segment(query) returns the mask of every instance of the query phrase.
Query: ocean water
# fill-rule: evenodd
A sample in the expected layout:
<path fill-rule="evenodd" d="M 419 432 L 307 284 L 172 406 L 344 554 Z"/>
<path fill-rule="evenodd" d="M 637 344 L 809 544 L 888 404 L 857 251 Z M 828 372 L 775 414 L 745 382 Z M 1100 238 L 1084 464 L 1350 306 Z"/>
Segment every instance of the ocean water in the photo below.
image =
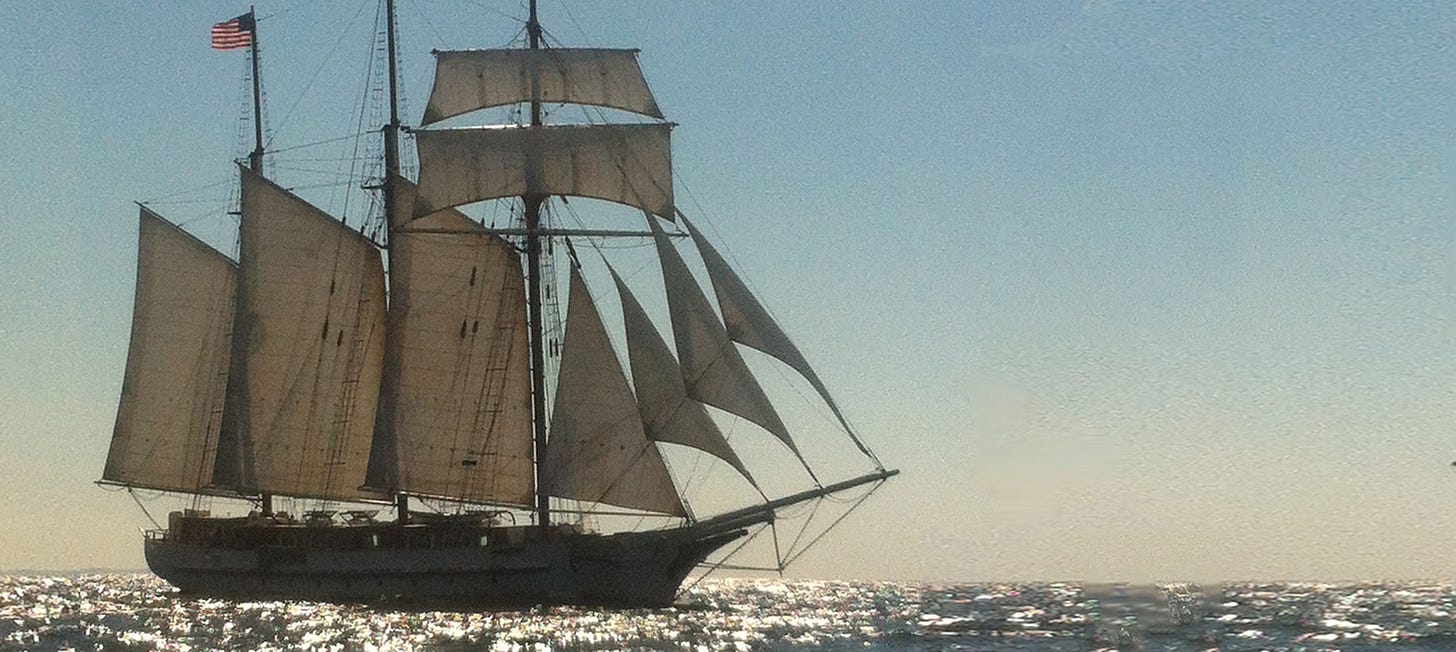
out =
<path fill-rule="evenodd" d="M 612 610 L 545 608 L 507 612 L 411 612 L 304 602 L 237 602 L 179 597 L 168 585 L 147 574 L 108 574 L 71 577 L 0 577 L 0 650 L 488 650 L 505 652 L 559 650 L 669 650 L 687 652 L 766 650 L 1031 650 L 1064 651 L 1100 650 L 1251 651 L 1456 650 L 1456 586 L 1446 583 L 1357 584 L 1262 584 L 1135 586 L 1064 583 L 931 585 L 892 583 L 708 579 L 685 593 L 683 607 L 659 610 Z"/>

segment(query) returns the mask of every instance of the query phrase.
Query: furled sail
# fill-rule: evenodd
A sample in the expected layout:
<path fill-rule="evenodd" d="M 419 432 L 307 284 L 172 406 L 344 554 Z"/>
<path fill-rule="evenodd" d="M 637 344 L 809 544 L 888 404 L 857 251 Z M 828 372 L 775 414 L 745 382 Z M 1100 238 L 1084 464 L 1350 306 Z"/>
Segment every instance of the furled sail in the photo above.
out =
<path fill-rule="evenodd" d="M 708 414 L 703 404 L 688 398 L 680 367 L 644 309 L 623 281 L 611 270 L 621 301 L 633 383 L 646 436 L 655 441 L 674 443 L 704 451 L 730 464 L 752 484 L 757 485 L 741 460 Z"/>
<path fill-rule="evenodd" d="M 239 490 L 328 499 L 373 499 L 379 495 L 360 489 L 368 458 L 381 373 L 385 315 L 384 277 L 379 252 L 373 244 L 338 221 L 253 172 L 243 168 L 239 282 L 233 353 L 238 359 L 229 382 L 223 436 L 231 451 L 226 461 L 220 453 L 217 479 L 229 481 Z"/>
<path fill-rule="evenodd" d="M 800 373 L 817 391 L 862 453 L 874 457 L 853 431 L 825 386 L 798 349 L 720 254 L 686 218 L 680 215 L 699 251 L 715 293 L 727 333 L 730 339 L 775 357 Z"/>
<path fill-rule="evenodd" d="M 663 273 L 671 323 L 683 377 L 689 397 L 740 416 L 764 428 L 776 436 L 803 460 L 787 429 L 728 337 L 726 332 L 685 263 L 655 220 L 649 215 L 647 220 L 653 233 Z"/>
<path fill-rule="evenodd" d="M 444 210 L 414 220 L 391 231 L 391 296 L 388 339 L 374 448 L 366 485 L 418 494 L 521 506 L 533 504 L 533 473 L 529 362 L 523 279 L 519 258 L 510 245 L 455 210 Z M 412 206 L 415 186 L 396 177 L 395 194 L 399 206 Z"/>
<path fill-rule="evenodd" d="M 573 266 L 565 332 L 555 402 L 544 460 L 543 490 L 554 496 L 681 516 L 686 513 L 657 447 L 646 438 L 636 403 L 596 309 L 577 269 Z"/>
<path fill-rule="evenodd" d="M 416 213 L 421 214 L 479 201 L 532 194 L 582 196 L 622 203 L 672 220 L 674 214 L 669 140 L 671 123 L 642 124 L 559 125 L 531 127 L 493 127 L 458 129 L 420 130 L 415 132 L 420 169 Z"/>
<path fill-rule="evenodd" d="M 528 102 L 534 97 L 546 102 L 602 106 L 620 109 L 657 118 L 663 117 L 641 72 L 635 50 L 571 48 L 545 49 L 494 49 L 451 51 L 436 51 L 436 72 L 434 84 L 424 115 L 424 125 L 480 109 Z"/>
<path fill-rule="evenodd" d="M 131 486 L 204 494 L 215 455 L 226 383 L 237 271 L 233 261 L 142 206 L 140 213 L 137 278 L 131 337 L 121 396 L 103 479 Z"/>

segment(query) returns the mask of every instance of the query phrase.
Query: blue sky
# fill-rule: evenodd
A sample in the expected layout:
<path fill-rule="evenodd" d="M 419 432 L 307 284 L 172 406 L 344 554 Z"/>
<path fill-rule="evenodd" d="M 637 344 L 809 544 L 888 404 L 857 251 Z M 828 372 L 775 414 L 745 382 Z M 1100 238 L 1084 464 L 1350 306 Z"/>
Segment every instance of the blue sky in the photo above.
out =
<path fill-rule="evenodd" d="M 1451 577 L 1456 497 L 1456 333 L 1452 205 L 1453 9 L 1446 3 L 1042 3 L 541 2 L 544 26 L 561 44 L 634 47 L 674 131 L 680 202 L 737 261 L 885 461 L 906 471 L 798 570 L 798 574 L 913 579 L 1158 579 Z M 226 204 L 242 127 L 244 54 L 207 50 L 206 27 L 247 7 L 211 1 L 156 10 L 121 2 L 0 7 L 0 170 L 11 185 L 0 206 L 0 443 L 6 450 L 0 522 L 33 524 L 0 532 L 0 568 L 140 565 L 140 513 L 126 496 L 96 489 L 124 365 L 134 269 L 136 201 L 203 187 L 157 209 L 226 247 Z M 271 142 L 282 148 L 349 134 L 358 121 L 372 2 L 260 3 Z M 432 47 L 500 47 L 516 35 L 517 2 L 400 2 L 408 122 L 425 104 Z M 362 205 L 325 187 L 307 196 L 357 221 Z M 280 179 L 307 187 L 320 175 L 279 168 Z M 346 142 L 319 148 L 318 159 L 348 155 Z"/>

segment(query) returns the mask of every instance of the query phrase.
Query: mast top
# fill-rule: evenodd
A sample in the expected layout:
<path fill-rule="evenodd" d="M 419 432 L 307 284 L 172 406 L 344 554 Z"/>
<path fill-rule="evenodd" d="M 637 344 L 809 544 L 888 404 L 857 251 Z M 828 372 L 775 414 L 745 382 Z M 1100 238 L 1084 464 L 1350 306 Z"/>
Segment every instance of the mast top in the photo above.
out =
<path fill-rule="evenodd" d="M 539 49 L 542 30 L 538 19 L 537 10 L 537 0 L 530 0 L 529 7 L 529 17 L 527 25 L 527 29 L 529 38 L 529 45 L 530 49 Z"/>
<path fill-rule="evenodd" d="M 251 56 L 253 101 L 254 111 L 253 116 L 255 143 L 254 150 L 248 155 L 249 166 L 252 171 L 261 174 L 263 173 L 263 166 L 264 146 L 262 124 L 262 101 L 257 27 L 256 22 L 255 8 L 250 5 L 249 13 L 245 15 L 249 18 L 249 47 Z"/>

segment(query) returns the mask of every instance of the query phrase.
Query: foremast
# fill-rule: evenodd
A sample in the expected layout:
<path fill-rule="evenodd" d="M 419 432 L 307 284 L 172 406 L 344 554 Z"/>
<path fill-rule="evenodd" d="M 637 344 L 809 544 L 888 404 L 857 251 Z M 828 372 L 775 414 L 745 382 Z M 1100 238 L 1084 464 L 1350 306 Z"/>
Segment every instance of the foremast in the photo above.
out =
<path fill-rule="evenodd" d="M 535 508 L 537 524 L 544 529 L 550 525 L 550 500 L 545 488 L 545 453 L 547 433 L 546 412 L 544 330 L 542 320 L 541 289 L 541 238 L 541 208 L 547 196 L 537 193 L 523 194 L 527 261 L 527 275 L 530 355 L 531 359 L 531 390 L 533 453 L 535 475 L 536 503 Z M 539 69 L 532 73 L 530 105 L 530 130 L 543 127 Z M 537 12 L 537 0 L 530 0 L 527 26 L 529 49 L 540 50 L 541 30 Z"/>
<path fill-rule="evenodd" d="M 255 8 L 250 5 L 250 13 L 253 27 L 250 42 L 250 54 L 251 58 L 253 90 L 255 148 L 249 155 L 249 168 L 259 175 L 263 175 L 263 161 L 264 147 L 262 131 L 261 93 L 258 32 L 257 34 Z M 259 495 L 261 512 L 265 515 L 271 515 L 273 511 L 272 494 L 264 493 Z"/>
<path fill-rule="evenodd" d="M 385 252 L 391 253 L 390 248 L 394 240 L 395 217 L 399 209 L 395 181 L 401 174 L 399 155 L 398 134 L 401 126 L 398 113 L 396 18 L 394 0 L 386 0 L 386 35 L 390 120 L 383 128 L 384 142 L 384 178 L 381 184 L 386 227 Z M 409 516 L 408 495 L 401 491 L 395 493 L 397 519 L 400 524 L 407 523 Z M 393 279 L 393 255 L 386 255 L 386 277 Z M 391 347 L 389 332 L 386 328 L 386 352 Z M 386 366 L 391 358 L 386 354 Z"/>
<path fill-rule="evenodd" d="M 255 146 L 248 156 L 249 169 L 260 176 L 264 174 L 263 166 L 264 146 L 262 124 L 262 99 L 260 73 L 259 42 L 255 7 L 250 5 L 249 17 L 251 26 L 249 43 L 252 77 L 253 119 Z M 262 492 L 259 496 L 259 509 L 265 515 L 271 515 L 273 511 L 272 494 Z M 242 301 L 242 296 L 237 296 L 236 301 Z M 233 378 L 231 372 L 228 378 Z"/>

